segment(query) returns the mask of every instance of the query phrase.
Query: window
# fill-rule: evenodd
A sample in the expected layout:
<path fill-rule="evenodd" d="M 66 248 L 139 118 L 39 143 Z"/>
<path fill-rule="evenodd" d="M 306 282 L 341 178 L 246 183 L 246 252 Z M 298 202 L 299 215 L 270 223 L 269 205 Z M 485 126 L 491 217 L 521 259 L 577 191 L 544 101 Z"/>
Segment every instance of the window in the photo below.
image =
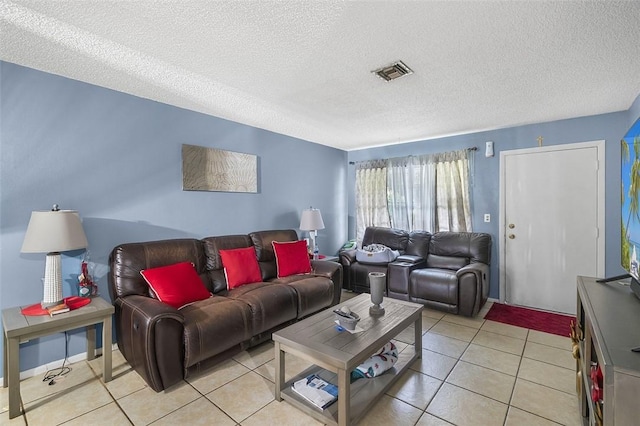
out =
<path fill-rule="evenodd" d="M 360 162 L 356 166 L 356 237 L 360 242 L 367 226 L 387 226 L 406 230 L 449 231 L 471 231 L 470 171 L 473 153 L 468 150 L 381 160 Z"/>

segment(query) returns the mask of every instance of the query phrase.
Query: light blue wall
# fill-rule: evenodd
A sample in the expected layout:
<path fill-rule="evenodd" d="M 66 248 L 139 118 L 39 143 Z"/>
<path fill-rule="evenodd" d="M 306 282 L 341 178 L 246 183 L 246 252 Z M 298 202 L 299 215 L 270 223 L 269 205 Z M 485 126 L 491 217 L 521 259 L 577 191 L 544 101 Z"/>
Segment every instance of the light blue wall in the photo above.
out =
<path fill-rule="evenodd" d="M 346 162 L 455 150 L 477 145 L 475 169 L 473 218 L 476 230 L 497 236 L 499 163 L 499 151 L 537 146 L 536 138 L 541 135 L 547 145 L 606 139 L 606 275 L 621 273 L 619 246 L 619 141 L 640 114 L 640 95 L 627 111 L 357 151 L 345 152 L 86 84 L 0 61 L 0 304 L 0 308 L 35 303 L 41 299 L 44 255 L 19 254 L 31 210 L 48 209 L 55 202 L 63 208 L 78 210 L 84 222 L 101 294 L 108 299 L 106 279 L 108 252 L 120 242 L 180 237 L 197 237 L 250 232 L 257 229 L 298 228 L 300 211 L 309 205 L 320 208 L 327 228 L 319 233 L 319 244 L 326 253 L 335 252 L 348 236 L 354 236 L 354 168 Z M 259 159 L 259 194 L 182 192 L 180 145 L 184 143 L 255 154 Z M 61 335 L 35 340 L 21 346 L 21 369 L 31 368 L 64 357 L 64 342 Z M 66 296 L 74 292 L 82 251 L 62 255 Z M 498 244 L 494 244 L 491 297 L 498 297 Z M 72 333 L 70 354 L 84 352 L 84 332 Z M 484 158 L 483 149 L 485 140 L 495 141 L 496 157 Z M 492 224 L 482 223 L 482 214 L 491 213 Z"/>
<path fill-rule="evenodd" d="M 54 202 L 66 209 L 76 209 L 83 219 L 101 295 L 109 299 L 106 279 L 108 254 L 118 243 L 180 237 L 198 237 L 243 233 L 264 229 L 298 228 L 301 210 L 311 205 L 321 210 L 326 229 L 319 231 L 318 243 L 324 253 L 335 253 L 343 243 L 347 233 L 346 210 L 346 152 L 121 93 L 0 61 L 0 196 L 0 304 L 2 308 L 35 303 L 41 300 L 44 254 L 21 254 L 20 249 L 31 211 L 49 209 Z M 181 147 L 183 143 L 258 155 L 259 193 L 184 192 L 181 188 Z M 20 348 L 21 369 L 28 369 L 64 357 L 64 341 L 61 335 L 31 341 Z M 81 252 L 63 254 L 63 273 L 65 296 L 75 294 Z M 72 334 L 70 349 L 71 355 L 85 351 L 84 332 Z"/>
<path fill-rule="evenodd" d="M 606 186 L 605 191 L 606 275 L 614 275 L 623 273 L 620 263 L 620 150 L 619 142 L 630 126 L 640 114 L 640 95 L 630 110 L 614 113 L 549 122 L 457 136 L 349 152 L 348 160 L 354 162 L 372 159 L 389 158 L 457 150 L 475 146 L 479 148 L 475 153 L 475 162 L 474 185 L 472 189 L 473 205 L 473 226 L 475 231 L 490 233 L 494 239 L 492 255 L 490 297 L 499 299 L 499 267 L 498 263 L 500 243 L 497 239 L 499 232 L 499 151 L 536 147 L 538 135 L 544 137 L 544 145 L 552 145 L 601 140 L 605 140 L 605 172 Z M 355 234 L 355 213 L 354 194 L 352 190 L 349 195 L 349 235 L 352 239 Z M 489 159 L 484 156 L 485 141 L 494 141 L 495 156 Z M 350 165 L 347 179 L 349 188 L 354 188 L 355 167 Z M 491 213 L 492 223 L 483 223 L 484 213 Z"/>

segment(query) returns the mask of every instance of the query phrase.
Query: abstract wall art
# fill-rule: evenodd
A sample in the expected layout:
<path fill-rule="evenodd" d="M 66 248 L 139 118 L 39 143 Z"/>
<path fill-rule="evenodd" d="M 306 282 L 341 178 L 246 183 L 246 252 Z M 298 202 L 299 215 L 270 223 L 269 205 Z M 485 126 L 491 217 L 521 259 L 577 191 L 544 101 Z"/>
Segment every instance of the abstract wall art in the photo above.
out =
<path fill-rule="evenodd" d="M 182 159 L 183 191 L 212 191 L 257 193 L 257 156 L 253 155 L 191 145 L 182 144 Z"/>

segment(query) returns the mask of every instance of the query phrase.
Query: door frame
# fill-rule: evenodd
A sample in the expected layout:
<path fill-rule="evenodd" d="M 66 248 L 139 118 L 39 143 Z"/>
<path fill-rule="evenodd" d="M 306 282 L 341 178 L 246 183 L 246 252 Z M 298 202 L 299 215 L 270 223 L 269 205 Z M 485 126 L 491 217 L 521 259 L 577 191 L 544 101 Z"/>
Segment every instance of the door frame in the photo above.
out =
<path fill-rule="evenodd" d="M 505 303 L 506 295 L 506 245 L 505 240 L 506 236 L 505 209 L 505 193 L 506 189 L 505 166 L 506 157 L 513 155 L 519 155 L 543 152 L 563 151 L 596 147 L 597 151 L 597 191 L 598 195 L 597 206 L 597 213 L 598 219 L 597 228 L 597 245 L 598 255 L 596 268 L 598 276 L 604 276 L 605 270 L 605 157 L 605 140 L 594 141 L 553 145 L 531 148 L 501 151 L 500 154 L 500 164 L 499 203 L 500 207 L 499 222 L 499 241 L 500 245 L 499 252 L 499 299 L 500 303 Z"/>

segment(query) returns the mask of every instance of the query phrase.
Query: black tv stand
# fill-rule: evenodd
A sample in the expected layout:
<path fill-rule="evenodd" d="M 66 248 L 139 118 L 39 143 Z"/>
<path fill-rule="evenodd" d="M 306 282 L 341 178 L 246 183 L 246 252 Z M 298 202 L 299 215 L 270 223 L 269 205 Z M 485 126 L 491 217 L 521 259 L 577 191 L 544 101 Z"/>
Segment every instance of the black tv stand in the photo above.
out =
<path fill-rule="evenodd" d="M 619 280 L 629 278 L 632 276 L 629 274 L 621 274 L 623 275 L 619 275 L 605 278 L 597 279 L 596 282 L 599 283 L 605 283 Z"/>

